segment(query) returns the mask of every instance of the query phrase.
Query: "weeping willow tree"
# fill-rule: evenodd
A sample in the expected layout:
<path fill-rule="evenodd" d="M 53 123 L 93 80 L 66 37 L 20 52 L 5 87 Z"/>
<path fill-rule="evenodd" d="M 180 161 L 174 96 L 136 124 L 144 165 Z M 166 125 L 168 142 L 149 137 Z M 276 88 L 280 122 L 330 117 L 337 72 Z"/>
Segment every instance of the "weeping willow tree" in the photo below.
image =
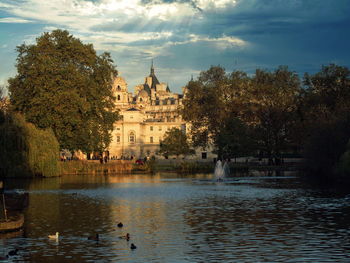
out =
<path fill-rule="evenodd" d="M 47 177 L 59 175 L 59 165 L 58 161 L 59 151 L 59 144 L 54 134 L 51 129 L 38 129 L 33 124 L 26 122 L 23 116 L 18 114 L 7 114 L 5 119 L 0 125 L 0 155 L 1 159 L 0 164 L 0 177 L 29 177 L 37 175 Z"/>

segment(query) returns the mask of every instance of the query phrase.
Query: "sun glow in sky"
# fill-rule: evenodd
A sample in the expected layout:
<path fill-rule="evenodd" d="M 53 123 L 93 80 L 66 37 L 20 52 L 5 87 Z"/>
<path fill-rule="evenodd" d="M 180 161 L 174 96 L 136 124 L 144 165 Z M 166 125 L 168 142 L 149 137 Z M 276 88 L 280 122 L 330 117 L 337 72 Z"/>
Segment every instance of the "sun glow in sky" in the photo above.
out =
<path fill-rule="evenodd" d="M 99 52 L 110 52 L 120 73 L 128 82 L 130 92 L 136 84 L 143 83 L 145 77 L 149 72 L 150 62 L 154 59 L 156 73 L 160 81 L 168 82 L 173 91 L 180 92 L 182 86 L 188 82 L 192 74 L 196 77 L 200 71 L 208 69 L 212 65 L 222 65 L 229 71 L 239 69 L 252 74 L 256 68 L 273 69 L 280 65 L 288 65 L 291 69 L 301 73 L 318 71 L 322 64 L 334 63 L 350 66 L 350 53 L 348 49 L 350 42 L 349 32 L 350 24 L 350 2 L 346 0 L 295 0 L 291 1 L 273 0 L 52 0 L 48 1 L 36 0 L 0 0 L 0 54 L 2 61 L 0 68 L 0 84 L 5 84 L 8 78 L 15 75 L 16 45 L 34 43 L 36 38 L 44 32 L 58 28 L 67 30 L 85 43 L 92 43 Z"/>

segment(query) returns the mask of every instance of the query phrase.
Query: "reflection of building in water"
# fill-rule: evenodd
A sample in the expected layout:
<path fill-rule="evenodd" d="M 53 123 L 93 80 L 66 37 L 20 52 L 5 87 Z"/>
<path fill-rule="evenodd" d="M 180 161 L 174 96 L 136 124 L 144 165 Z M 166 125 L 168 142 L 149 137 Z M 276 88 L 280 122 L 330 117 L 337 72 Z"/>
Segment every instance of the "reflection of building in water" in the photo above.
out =
<path fill-rule="evenodd" d="M 155 74 L 155 71 L 152 63 L 150 74 L 145 79 L 144 84 L 137 85 L 134 91 L 134 95 L 128 91 L 126 82 L 121 76 L 114 78 L 113 89 L 116 99 L 116 107 L 121 110 L 122 119 L 116 123 L 113 133 L 113 140 L 109 148 L 109 154 L 118 158 L 122 156 L 127 157 L 133 156 L 142 158 L 146 156 L 156 155 L 159 148 L 159 143 L 163 138 L 166 131 L 172 128 L 179 128 L 185 132 L 189 129 L 188 125 L 182 119 L 178 112 L 178 108 L 182 105 L 183 94 L 172 93 L 167 83 L 160 83 Z M 204 151 L 199 151 L 197 156 L 204 159 L 209 158 L 211 154 Z"/>

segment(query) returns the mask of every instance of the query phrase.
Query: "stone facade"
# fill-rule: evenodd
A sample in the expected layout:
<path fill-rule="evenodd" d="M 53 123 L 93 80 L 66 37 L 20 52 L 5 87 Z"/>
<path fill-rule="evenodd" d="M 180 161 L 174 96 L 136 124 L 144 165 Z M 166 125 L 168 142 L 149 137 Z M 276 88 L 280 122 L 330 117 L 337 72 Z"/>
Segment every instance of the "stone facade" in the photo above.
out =
<path fill-rule="evenodd" d="M 118 158 L 129 158 L 132 156 L 136 158 L 141 158 L 155 156 L 161 158 L 157 154 L 160 142 L 163 138 L 166 131 L 174 127 L 187 132 L 189 128 L 178 113 L 178 109 L 182 104 L 183 94 L 172 93 L 166 83 L 160 83 L 155 74 L 154 68 L 152 63 L 150 75 L 145 78 L 145 82 L 135 87 L 134 95 L 128 91 L 127 84 L 123 77 L 118 76 L 114 80 L 113 89 L 116 99 L 116 106 L 120 111 L 120 115 L 122 115 L 122 119 L 116 122 L 112 136 L 114 136 L 109 148 L 109 156 Z M 209 152 L 198 150 L 196 156 L 190 157 L 197 159 L 209 159 L 215 157 Z"/>

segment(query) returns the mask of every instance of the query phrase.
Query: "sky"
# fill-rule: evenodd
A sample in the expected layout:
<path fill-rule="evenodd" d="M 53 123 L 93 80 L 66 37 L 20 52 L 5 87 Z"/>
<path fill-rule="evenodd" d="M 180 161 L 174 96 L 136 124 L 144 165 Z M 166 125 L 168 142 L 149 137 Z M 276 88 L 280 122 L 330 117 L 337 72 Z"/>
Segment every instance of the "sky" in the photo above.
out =
<path fill-rule="evenodd" d="M 196 79 L 200 72 L 209 69 L 211 65 L 222 65 L 227 71 L 240 70 L 253 74 L 257 68 L 273 70 L 280 65 L 285 65 L 302 76 L 304 72 L 314 73 L 320 70 L 322 65 L 335 64 L 350 67 L 350 0 L 52 0 L 48 1 L 36 0 L 0 0 L 0 85 L 6 85 L 8 78 L 16 75 L 16 46 L 24 43 L 31 44 L 44 32 L 49 32 L 55 29 L 65 29 L 85 43 L 92 43 L 98 53 L 110 52 L 120 75 L 127 80 L 129 91 L 133 91 L 135 85 L 144 83 L 144 77 L 149 74 L 152 58 L 154 62 L 155 71 L 159 81 L 168 83 L 171 90 L 180 93 L 182 87 L 190 80 L 192 74 Z"/>

